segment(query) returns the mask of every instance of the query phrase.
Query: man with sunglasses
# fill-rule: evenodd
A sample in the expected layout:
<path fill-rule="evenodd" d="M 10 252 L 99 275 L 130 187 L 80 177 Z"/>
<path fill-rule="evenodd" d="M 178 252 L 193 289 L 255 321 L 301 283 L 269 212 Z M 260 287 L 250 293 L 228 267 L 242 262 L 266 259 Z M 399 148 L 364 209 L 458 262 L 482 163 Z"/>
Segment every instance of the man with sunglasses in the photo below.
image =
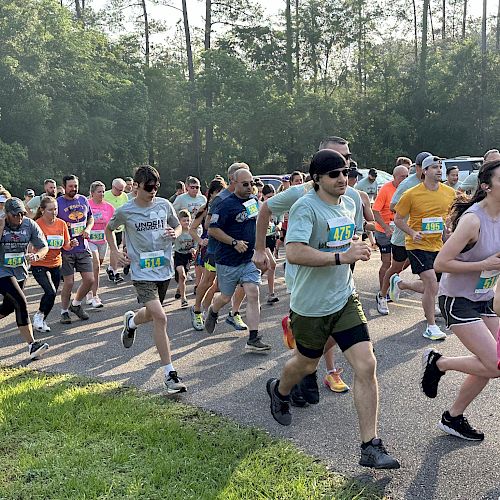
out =
<path fill-rule="evenodd" d="M 173 203 L 174 208 L 178 214 L 180 210 L 188 210 L 193 219 L 199 209 L 206 204 L 207 200 L 205 196 L 200 192 L 201 188 L 201 182 L 195 177 L 189 176 L 186 181 L 187 192 L 176 197 L 175 201 Z"/>
<path fill-rule="evenodd" d="M 233 175 L 234 192 L 218 205 L 210 218 L 209 234 L 219 242 L 215 257 L 219 289 L 221 293 L 215 298 L 207 313 L 205 328 L 210 334 L 214 332 L 219 312 L 225 305 L 229 303 L 238 285 L 242 285 L 247 298 L 247 323 L 249 331 L 249 337 L 245 347 L 248 351 L 259 352 L 270 350 L 270 346 L 262 342 L 258 331 L 260 319 L 259 289 L 261 273 L 252 261 L 252 257 L 255 244 L 255 226 L 259 208 L 257 198 L 252 194 L 254 185 L 252 173 L 247 169 L 239 169 Z"/>
<path fill-rule="evenodd" d="M 169 339 L 167 333 L 167 320 L 162 304 L 166 294 L 170 280 L 174 274 L 173 257 L 173 240 L 181 234 L 182 228 L 170 201 L 156 197 L 160 184 L 160 176 L 156 169 L 148 165 L 143 165 L 138 168 L 134 175 L 134 188 L 138 188 L 136 197 L 117 209 L 106 227 L 105 233 L 113 258 L 122 265 L 130 265 L 130 270 L 138 301 L 143 306 L 138 312 L 129 311 L 124 314 L 124 325 L 121 337 L 123 346 L 128 349 L 133 345 L 138 325 L 153 322 L 153 337 L 164 371 L 164 383 L 169 394 L 187 391 L 186 387 L 180 380 L 172 363 Z M 119 252 L 113 231 L 123 224 L 127 243 L 126 251 Z"/>
<path fill-rule="evenodd" d="M 378 393 L 376 375 L 376 361 L 368 332 L 367 323 L 361 304 L 356 294 L 351 270 L 349 265 L 359 260 L 368 261 L 371 253 L 370 247 L 355 234 L 356 205 L 345 195 L 349 170 L 344 156 L 332 150 L 321 150 L 313 156 L 309 171 L 315 187 L 292 206 L 290 213 L 290 220 L 286 248 L 287 260 L 298 267 L 290 296 L 291 326 L 296 344 L 293 357 L 287 361 L 283 369 L 281 379 L 270 378 L 267 383 L 267 391 L 270 397 L 272 415 L 279 424 L 287 426 L 291 424 L 290 393 L 294 385 L 300 382 L 305 375 L 315 373 L 328 339 L 333 337 L 353 369 L 355 378 L 354 399 L 357 411 L 362 442 L 360 465 L 377 468 L 399 468 L 399 463 L 388 454 L 377 434 Z"/>

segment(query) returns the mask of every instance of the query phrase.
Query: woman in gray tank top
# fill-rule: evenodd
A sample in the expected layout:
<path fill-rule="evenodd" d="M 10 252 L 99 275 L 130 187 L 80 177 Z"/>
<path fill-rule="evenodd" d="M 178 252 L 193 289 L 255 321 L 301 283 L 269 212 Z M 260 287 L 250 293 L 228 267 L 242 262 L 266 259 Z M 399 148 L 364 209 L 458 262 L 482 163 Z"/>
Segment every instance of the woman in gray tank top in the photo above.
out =
<path fill-rule="evenodd" d="M 444 432 L 468 440 L 480 441 L 484 439 L 484 434 L 474 429 L 462 414 L 491 379 L 500 376 L 497 355 L 497 343 L 499 319 L 492 307 L 496 284 L 500 274 L 500 160 L 484 162 L 479 172 L 479 186 L 473 199 L 455 201 L 452 212 L 452 223 L 453 233 L 443 247 L 434 264 L 435 271 L 443 273 L 439 288 L 439 304 L 447 325 L 473 355 L 457 357 L 444 356 L 431 348 L 424 352 L 422 362 L 422 390 L 430 398 L 436 397 L 439 380 L 449 370 L 465 373 L 466 377 L 452 406 L 444 412 L 438 426 Z"/>

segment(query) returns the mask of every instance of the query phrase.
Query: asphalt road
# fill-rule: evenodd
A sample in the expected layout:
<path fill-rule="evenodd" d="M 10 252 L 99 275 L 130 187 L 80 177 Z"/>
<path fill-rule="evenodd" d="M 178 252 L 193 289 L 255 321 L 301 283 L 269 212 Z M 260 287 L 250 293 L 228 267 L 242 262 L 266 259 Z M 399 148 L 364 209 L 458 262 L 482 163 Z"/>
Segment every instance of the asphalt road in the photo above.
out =
<path fill-rule="evenodd" d="M 418 295 L 404 295 L 400 303 L 390 305 L 391 313 L 388 317 L 378 316 L 373 298 L 377 288 L 378 253 L 368 263 L 358 263 L 355 275 L 356 284 L 367 315 L 378 362 L 378 377 L 380 389 L 380 434 L 389 449 L 402 465 L 399 471 L 373 471 L 358 466 L 359 444 L 357 421 L 351 393 L 333 394 L 322 386 L 320 404 L 301 409 L 293 408 L 293 424 L 286 428 L 276 423 L 270 415 L 265 383 L 270 376 L 279 377 L 281 368 L 290 355 L 282 343 L 281 320 L 288 308 L 288 296 L 285 292 L 281 265 L 279 269 L 278 288 L 281 301 L 275 306 L 262 305 L 261 331 L 273 349 L 268 355 L 244 352 L 246 332 L 236 332 L 222 320 L 213 335 L 194 331 L 191 327 L 188 310 L 180 310 L 171 288 L 165 303 L 176 368 L 188 387 L 188 392 L 178 399 L 227 416 L 241 423 L 265 429 L 271 434 L 291 440 L 307 452 L 322 459 L 333 470 L 374 484 L 391 499 L 499 499 L 500 493 L 500 379 L 493 380 L 465 413 L 472 424 L 487 435 L 483 443 L 470 443 L 444 434 L 435 427 L 443 411 L 449 407 L 463 376 L 455 373 L 448 374 L 442 379 L 438 396 L 435 400 L 426 399 L 419 389 L 420 353 L 432 343 L 421 336 L 425 325 Z M 162 376 L 149 327 L 141 327 L 133 347 L 126 351 L 120 344 L 121 317 L 126 310 L 137 308 L 135 294 L 129 281 L 117 286 L 108 282 L 103 273 L 101 296 L 106 307 L 92 311 L 90 321 L 75 320 L 71 326 L 59 325 L 59 297 L 49 320 L 53 330 L 47 334 L 36 334 L 51 345 L 44 358 L 30 364 L 31 368 L 53 372 L 73 373 L 121 383 L 157 393 L 162 393 Z M 26 364 L 27 351 L 18 334 L 13 316 L 0 321 L 0 364 L 6 366 Z M 467 353 L 457 339 L 451 335 L 437 347 L 450 356 Z M 42 291 L 31 277 L 27 291 L 31 313 L 35 311 Z M 340 352 L 337 360 L 345 369 L 345 380 L 352 383 L 352 373 Z"/>

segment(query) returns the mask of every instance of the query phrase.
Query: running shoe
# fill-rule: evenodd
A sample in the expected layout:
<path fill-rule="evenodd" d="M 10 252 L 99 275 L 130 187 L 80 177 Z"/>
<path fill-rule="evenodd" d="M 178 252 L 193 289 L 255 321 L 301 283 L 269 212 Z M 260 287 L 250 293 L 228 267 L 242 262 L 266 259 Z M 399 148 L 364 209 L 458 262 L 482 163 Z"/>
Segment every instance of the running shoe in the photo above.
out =
<path fill-rule="evenodd" d="M 103 306 L 102 302 L 99 296 L 95 295 L 97 296 L 93 297 L 90 303 L 91 307 L 97 309 L 102 308 Z"/>
<path fill-rule="evenodd" d="M 391 456 L 387 451 L 384 446 L 381 439 L 375 438 L 366 446 L 362 445 L 361 450 L 361 457 L 359 463 L 362 466 L 378 469 L 399 469 L 400 465 L 398 461 Z"/>
<path fill-rule="evenodd" d="M 44 319 L 43 324 L 43 331 L 46 332 L 50 332 L 51 330 L 51 329 L 48 325 L 46 321 Z"/>
<path fill-rule="evenodd" d="M 316 371 L 313 373 L 305 376 L 300 383 L 301 391 L 306 401 L 311 404 L 315 404 L 319 403 L 319 389 L 317 379 L 317 373 Z"/>
<path fill-rule="evenodd" d="M 389 293 L 387 293 L 386 297 L 387 303 L 391 303 L 393 302 L 391 298 L 390 297 Z"/>
<path fill-rule="evenodd" d="M 427 325 L 426 329 L 422 334 L 423 337 L 434 341 L 447 339 L 447 337 L 446 333 L 442 332 L 440 329 L 437 325 Z"/>
<path fill-rule="evenodd" d="M 190 309 L 191 320 L 193 328 L 198 331 L 202 331 L 204 328 L 204 320 L 203 315 L 200 311 L 200 313 L 196 313 L 194 310 L 194 306 L 193 305 Z"/>
<path fill-rule="evenodd" d="M 239 312 L 235 313 L 229 312 L 228 316 L 226 319 L 226 323 L 230 324 L 232 326 L 237 330 L 239 331 L 246 330 L 247 326 L 243 321 Z"/>
<path fill-rule="evenodd" d="M 174 297 L 175 300 L 176 298 L 176 300 L 181 298 L 181 295 L 179 289 L 176 289 Z"/>
<path fill-rule="evenodd" d="M 275 378 L 272 378 L 267 381 L 266 385 L 266 389 L 268 394 L 270 398 L 270 405 L 271 413 L 274 419 L 280 424 L 284 426 L 289 426 L 292 421 L 292 416 L 290 410 L 290 403 L 280 398 L 277 393 L 276 389 L 279 383 L 279 380 Z"/>
<path fill-rule="evenodd" d="M 422 355 L 421 368 L 421 388 L 425 395 L 430 398 L 435 398 L 437 395 L 438 385 L 441 378 L 445 373 L 440 370 L 437 366 L 437 362 L 442 355 L 438 352 L 432 349 L 426 349 Z"/>
<path fill-rule="evenodd" d="M 438 428 L 444 432 L 453 436 L 459 437 L 459 438 L 472 441 L 480 441 L 484 440 L 484 433 L 478 431 L 471 426 L 468 421 L 467 418 L 462 415 L 451 417 L 448 411 L 445 411 L 442 416 L 441 420 L 438 424 Z"/>
<path fill-rule="evenodd" d="M 401 291 L 398 285 L 398 283 L 402 281 L 398 274 L 394 274 L 390 277 L 389 290 L 389 295 L 390 299 L 394 302 L 396 302 L 399 300 Z"/>
<path fill-rule="evenodd" d="M 350 390 L 349 386 L 343 381 L 340 375 L 344 369 L 340 368 L 341 369 L 336 369 L 329 372 L 325 375 L 324 380 L 324 385 L 330 388 L 331 391 L 339 393 L 343 393 Z"/>
<path fill-rule="evenodd" d="M 123 282 L 124 282 L 124 278 L 119 274 L 121 273 L 115 273 L 114 276 L 114 282 L 115 284 L 119 284 Z"/>
<path fill-rule="evenodd" d="M 130 265 L 126 265 L 126 267 L 125 265 L 123 269 L 123 273 L 126 277 L 129 274 L 130 270 Z"/>
<path fill-rule="evenodd" d="M 218 313 L 214 313 L 211 305 L 208 310 L 207 315 L 205 321 L 205 329 L 208 333 L 212 334 L 214 332 L 217 322 L 218 317 Z"/>
<path fill-rule="evenodd" d="M 72 305 L 71 303 L 68 309 L 69 309 L 69 311 L 76 315 L 76 316 L 82 320 L 86 320 L 90 319 L 88 314 L 83 308 L 81 304 L 77 306 Z"/>
<path fill-rule="evenodd" d="M 299 407 L 305 407 L 309 406 L 309 404 L 305 399 L 301 391 L 300 386 L 296 384 L 292 388 L 291 392 L 290 393 L 290 402 L 292 406 Z"/>
<path fill-rule="evenodd" d="M 64 312 L 62 313 L 61 314 L 60 323 L 63 324 L 71 324 L 72 322 L 69 312 Z"/>
<path fill-rule="evenodd" d="M 40 332 L 44 332 L 43 326 L 44 318 L 44 314 L 40 312 L 38 312 L 34 314 L 32 323 L 35 330 Z"/>
<path fill-rule="evenodd" d="M 377 310 L 380 314 L 384 315 L 388 315 L 389 311 L 387 303 L 387 299 L 381 296 L 379 291 L 376 296 L 376 302 Z"/>
<path fill-rule="evenodd" d="M 123 317 L 123 327 L 121 337 L 122 344 L 125 348 L 129 348 L 133 345 L 135 340 L 136 328 L 131 328 L 129 325 L 129 321 L 135 317 L 135 313 L 132 311 L 127 311 Z"/>
<path fill-rule="evenodd" d="M 114 282 L 115 280 L 115 278 L 114 271 L 112 270 L 108 267 L 106 270 L 107 275 L 110 282 Z"/>
<path fill-rule="evenodd" d="M 182 383 L 180 378 L 178 376 L 176 371 L 170 371 L 168 375 L 169 376 L 165 375 L 164 382 L 168 394 L 173 394 L 186 392 L 187 390 L 186 386 Z"/>
<path fill-rule="evenodd" d="M 268 295 L 267 299 L 267 303 L 269 304 L 273 304 L 279 301 L 279 299 L 276 293 L 272 293 Z"/>
<path fill-rule="evenodd" d="M 29 356 L 32 360 L 39 359 L 45 352 L 49 348 L 49 344 L 39 341 L 33 341 L 35 342 L 29 344 L 28 348 Z"/>
<path fill-rule="evenodd" d="M 184 308 L 188 307 L 188 303 L 187 299 L 182 299 L 181 302 L 181 307 Z"/>
<path fill-rule="evenodd" d="M 261 337 L 257 337 L 255 338 L 247 341 L 246 346 L 245 344 L 245 349 L 252 352 L 260 352 L 267 351 L 271 349 L 271 346 L 262 342 Z"/>
<path fill-rule="evenodd" d="M 295 341 L 291 327 L 291 323 L 288 315 L 284 317 L 283 317 L 282 321 L 283 335 L 283 339 L 285 346 L 289 349 L 295 349 L 296 345 Z"/>

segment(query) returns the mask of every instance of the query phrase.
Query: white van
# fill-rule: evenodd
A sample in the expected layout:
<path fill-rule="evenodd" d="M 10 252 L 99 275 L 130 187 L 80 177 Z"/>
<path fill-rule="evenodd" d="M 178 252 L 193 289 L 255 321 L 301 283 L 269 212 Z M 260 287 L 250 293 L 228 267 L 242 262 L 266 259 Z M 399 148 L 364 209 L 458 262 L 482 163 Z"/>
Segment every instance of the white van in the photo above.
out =
<path fill-rule="evenodd" d="M 459 182 L 463 182 L 468 175 L 474 171 L 478 171 L 482 165 L 483 161 L 483 157 L 458 156 L 460 157 L 446 159 L 442 161 L 442 180 L 445 181 L 446 179 L 446 172 L 449 167 L 455 166 L 459 168 Z"/>

